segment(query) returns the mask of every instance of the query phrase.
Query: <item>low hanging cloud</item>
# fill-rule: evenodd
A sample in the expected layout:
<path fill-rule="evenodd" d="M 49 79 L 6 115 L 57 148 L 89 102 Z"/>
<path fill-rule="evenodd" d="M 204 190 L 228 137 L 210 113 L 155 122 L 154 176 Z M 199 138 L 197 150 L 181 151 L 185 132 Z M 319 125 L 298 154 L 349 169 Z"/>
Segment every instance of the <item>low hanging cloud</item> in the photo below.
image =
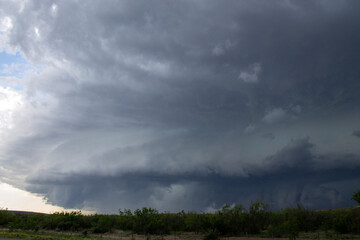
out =
<path fill-rule="evenodd" d="M 126 173 L 119 172 L 111 175 L 104 173 L 61 173 L 50 171 L 49 174 L 41 172 L 27 179 L 31 185 L 27 190 L 45 195 L 50 202 L 70 208 L 79 207 L 77 208 L 97 209 L 101 208 L 105 211 L 111 212 L 120 207 L 125 206 L 135 209 L 139 204 L 155 207 L 161 210 L 168 210 L 179 211 L 183 209 L 194 210 L 203 209 L 212 205 L 219 207 L 224 203 L 242 203 L 248 206 L 253 199 L 262 199 L 270 203 L 273 209 L 278 209 L 284 206 L 295 206 L 298 202 L 307 207 L 318 207 L 325 208 L 336 207 L 350 203 L 349 199 L 344 198 L 343 193 L 325 185 L 329 182 L 335 182 L 360 181 L 357 173 L 360 169 L 359 156 L 357 156 L 357 162 L 348 163 L 343 155 L 339 158 L 346 161 L 340 164 L 338 163 L 329 168 L 325 166 L 318 166 L 318 160 L 324 156 L 313 154 L 316 146 L 307 139 L 299 139 L 291 141 L 277 152 L 265 158 L 258 164 L 247 164 L 246 176 L 227 175 L 221 167 L 213 166 L 211 171 L 204 172 L 200 170 L 182 171 L 174 172 L 157 167 L 153 169 L 130 171 Z M 139 203 L 130 200 L 132 199 L 140 199 Z"/>
<path fill-rule="evenodd" d="M 350 196 L 358 186 L 359 158 L 358 138 L 348 134 L 359 128 L 358 122 L 360 99 L 360 70 L 355 63 L 359 61 L 359 1 L 344 1 L 340 0 L 313 2 L 275 0 L 271 2 L 247 1 L 165 2 L 157 1 L 87 2 L 12 1 L 0 4 L 0 48 L 22 57 L 29 67 L 16 76 L 1 77 L 0 89 L 7 97 L 0 97 L 0 106 L 6 106 L 0 113 L 0 181 L 41 195 L 50 203 L 70 208 L 76 207 L 104 212 L 116 212 L 118 208 L 134 208 L 152 206 L 164 211 L 189 210 L 204 210 L 218 207 L 226 203 L 248 203 L 252 200 L 261 199 L 270 203 L 273 208 L 282 208 L 300 202 L 310 208 L 343 207 L 351 205 Z M 17 104 L 8 110 L 9 102 Z"/>

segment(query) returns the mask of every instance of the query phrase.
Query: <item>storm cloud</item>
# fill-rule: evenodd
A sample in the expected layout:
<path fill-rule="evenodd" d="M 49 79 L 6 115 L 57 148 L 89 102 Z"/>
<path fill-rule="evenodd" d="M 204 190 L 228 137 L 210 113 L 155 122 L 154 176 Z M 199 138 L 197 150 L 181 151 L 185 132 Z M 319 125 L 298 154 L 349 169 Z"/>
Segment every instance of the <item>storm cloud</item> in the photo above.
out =
<path fill-rule="evenodd" d="M 358 131 L 354 131 L 352 135 L 356 137 L 360 138 L 360 130 L 356 130 Z"/>
<path fill-rule="evenodd" d="M 10 112 L 6 109 L 0 120 L 6 119 L 7 125 L 0 128 L 0 181 L 42 195 L 48 202 L 69 208 L 92 209 L 101 212 L 116 212 L 118 208 L 134 208 L 150 206 L 166 211 L 184 210 L 203 210 L 229 203 L 249 204 L 252 200 L 263 199 L 277 209 L 301 203 L 308 208 L 342 207 L 351 205 L 351 193 L 359 187 L 360 153 L 359 143 L 355 129 L 359 129 L 360 105 L 360 55 L 360 31 L 359 1 L 234 1 L 153 1 L 17 1 L 1 3 L 0 48 L 9 53 L 19 52 L 33 69 L 23 73 L 22 77 L 2 77 L 0 101 L 8 96 L 21 96 Z"/>

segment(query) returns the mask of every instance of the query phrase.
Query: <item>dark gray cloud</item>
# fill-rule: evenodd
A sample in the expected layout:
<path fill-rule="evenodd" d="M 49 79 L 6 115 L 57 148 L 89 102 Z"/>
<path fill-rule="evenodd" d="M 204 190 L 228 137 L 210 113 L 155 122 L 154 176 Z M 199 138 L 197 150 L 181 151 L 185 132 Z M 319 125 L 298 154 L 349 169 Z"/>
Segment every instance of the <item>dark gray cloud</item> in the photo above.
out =
<path fill-rule="evenodd" d="M 295 206 L 298 202 L 309 208 L 331 208 L 351 205 L 350 196 L 351 192 L 342 189 L 336 190 L 330 186 L 339 183 L 360 183 L 358 173 L 360 169 L 359 156 L 339 156 L 326 166 L 317 166 L 317 158 L 323 158 L 330 159 L 326 156 L 318 156 L 311 153 L 314 146 L 307 138 L 290 141 L 283 149 L 268 157 L 259 165 L 247 165 L 246 170 L 247 176 L 236 176 L 224 175 L 217 169 L 210 169 L 206 172 L 196 171 L 162 172 L 160 168 L 127 172 L 110 175 L 96 174 L 75 174 L 71 173 L 63 174 L 52 171 L 34 176 L 27 180 L 32 184 L 28 190 L 43 194 L 53 203 L 70 208 L 87 206 L 111 212 L 120 207 L 128 207 L 135 208 L 140 205 L 156 207 L 162 210 L 170 209 L 179 211 L 183 209 L 192 210 L 206 209 L 206 207 L 214 207 L 218 208 L 225 203 L 242 203 L 248 206 L 252 200 L 261 199 L 271 203 L 272 208 L 277 209 L 287 206 Z M 336 162 L 339 158 L 343 162 Z M 140 199 L 133 202 L 132 199 Z M 118 201 L 113 201 L 114 197 Z"/>
<path fill-rule="evenodd" d="M 174 210 L 179 208 L 201 210 L 210 206 L 241 201 L 245 203 L 258 198 L 271 202 L 273 206 L 279 208 L 299 201 L 310 207 L 347 206 L 350 192 L 355 189 L 359 180 L 355 175 L 359 162 L 358 140 L 348 134 L 359 127 L 360 85 L 359 55 L 360 27 L 359 1 L 293 1 L 278 0 L 270 2 L 260 1 L 168 1 L 129 1 L 75 2 L 31 1 L 2 4 L 0 14 L 1 18 L 11 22 L 1 34 L 0 47 L 20 52 L 28 62 L 41 66 L 39 71 L 24 74 L 23 79 L 13 80 L 22 85 L 22 105 L 12 112 L 12 127 L 1 130 L 0 163 L 1 180 L 43 195 L 50 202 L 67 207 L 93 208 L 99 211 L 115 211 L 120 207 L 139 207 L 149 205 L 166 210 Z"/>
<path fill-rule="evenodd" d="M 272 133 L 265 133 L 261 135 L 262 137 L 268 139 L 272 140 L 276 138 L 275 137 Z"/>
<path fill-rule="evenodd" d="M 356 130 L 358 131 L 354 131 L 352 134 L 353 136 L 358 137 L 360 138 L 360 130 Z"/>

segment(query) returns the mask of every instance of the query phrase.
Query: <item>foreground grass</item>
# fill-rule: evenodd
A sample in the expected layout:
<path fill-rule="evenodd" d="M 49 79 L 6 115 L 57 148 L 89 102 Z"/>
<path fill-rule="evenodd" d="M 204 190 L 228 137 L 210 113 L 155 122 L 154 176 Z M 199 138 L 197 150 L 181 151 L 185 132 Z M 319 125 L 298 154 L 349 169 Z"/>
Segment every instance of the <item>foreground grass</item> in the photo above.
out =
<path fill-rule="evenodd" d="M 0 238 L 15 239 L 45 240 L 112 240 L 116 239 L 127 240 L 193 240 L 200 240 L 204 239 L 204 234 L 186 233 L 174 233 L 170 235 L 162 235 L 164 236 L 156 235 L 143 235 L 133 234 L 130 232 L 120 231 L 116 231 L 111 233 L 101 234 L 89 234 L 86 232 L 81 233 L 79 232 L 74 233 L 72 232 L 51 232 L 15 231 L 10 231 L 6 229 L 2 229 L 0 232 Z M 335 240 L 346 239 L 360 239 L 360 235 L 343 234 L 339 234 L 334 232 L 328 231 L 330 232 L 300 232 L 296 239 L 311 239 L 318 240 L 331 239 Z M 265 239 L 290 239 L 288 238 L 272 238 L 265 234 L 259 234 L 257 235 L 253 235 L 233 237 L 221 237 L 220 240 L 233 240 L 256 239 L 262 238 Z"/>
<path fill-rule="evenodd" d="M 95 240 L 98 238 L 93 238 L 78 234 L 63 233 L 45 232 L 31 232 L 23 231 L 19 232 L 15 231 L 6 231 L 2 230 L 4 231 L 0 231 L 0 238 L 21 239 L 43 240 L 55 240 L 59 239 L 64 240 Z"/>
<path fill-rule="evenodd" d="M 7 229 L 0 229 L 0 238 L 13 239 L 20 239 L 43 240 L 112 240 L 116 239 L 127 240 L 178 240 L 199 240 L 203 239 L 203 235 L 199 234 L 191 233 L 183 233 L 168 235 L 150 235 L 132 234 L 131 232 L 118 230 L 110 233 L 99 234 L 89 233 L 85 231 L 81 233 L 79 232 L 60 232 L 48 231 L 44 232 L 24 231 L 11 231 Z"/>

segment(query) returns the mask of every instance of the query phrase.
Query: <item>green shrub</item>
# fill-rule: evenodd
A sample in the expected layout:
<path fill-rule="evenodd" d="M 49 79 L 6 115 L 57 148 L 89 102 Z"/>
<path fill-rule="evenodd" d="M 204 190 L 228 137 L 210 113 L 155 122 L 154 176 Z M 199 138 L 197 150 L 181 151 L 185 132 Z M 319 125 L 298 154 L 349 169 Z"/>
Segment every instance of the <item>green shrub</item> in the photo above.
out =
<path fill-rule="evenodd" d="M 219 238 L 219 232 L 215 230 L 216 231 L 209 231 L 204 235 L 203 240 L 218 240 Z"/>
<path fill-rule="evenodd" d="M 359 206 L 360 204 L 360 190 L 358 190 L 355 192 L 354 193 L 351 199 L 352 200 L 356 201 Z"/>

